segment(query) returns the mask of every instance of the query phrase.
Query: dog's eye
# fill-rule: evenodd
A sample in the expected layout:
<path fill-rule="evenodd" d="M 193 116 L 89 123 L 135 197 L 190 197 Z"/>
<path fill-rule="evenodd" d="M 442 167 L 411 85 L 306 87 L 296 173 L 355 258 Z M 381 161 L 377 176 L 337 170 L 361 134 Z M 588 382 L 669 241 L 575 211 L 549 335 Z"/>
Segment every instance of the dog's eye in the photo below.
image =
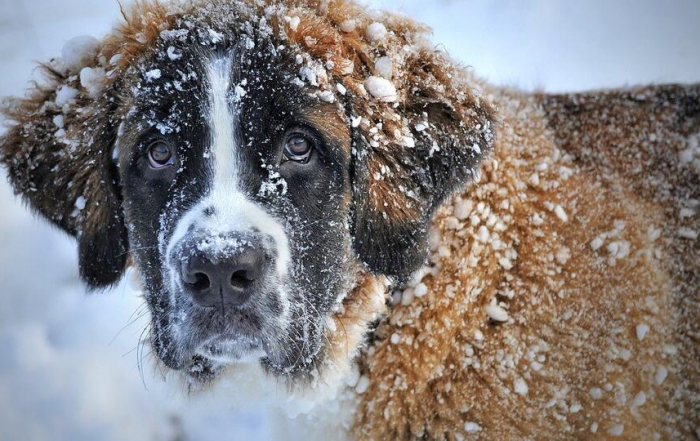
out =
<path fill-rule="evenodd" d="M 287 137 L 284 150 L 286 157 L 290 160 L 302 163 L 308 162 L 314 146 L 313 142 L 305 136 L 301 134 L 296 133 Z"/>
<path fill-rule="evenodd" d="M 165 142 L 161 141 L 157 141 L 149 146 L 148 153 L 149 162 L 151 167 L 155 169 L 161 168 L 170 165 L 174 163 L 174 157 L 169 146 Z"/>

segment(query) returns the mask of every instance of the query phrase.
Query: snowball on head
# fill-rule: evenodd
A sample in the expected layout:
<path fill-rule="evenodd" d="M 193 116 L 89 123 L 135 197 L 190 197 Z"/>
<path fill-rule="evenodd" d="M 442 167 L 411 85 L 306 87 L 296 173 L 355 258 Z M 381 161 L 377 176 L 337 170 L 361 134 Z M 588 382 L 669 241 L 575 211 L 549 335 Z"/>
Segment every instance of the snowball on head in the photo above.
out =
<path fill-rule="evenodd" d="M 62 107 L 77 98 L 79 94 L 78 90 L 74 88 L 64 85 L 62 85 L 57 88 L 56 93 L 55 103 L 58 107 Z"/>
<path fill-rule="evenodd" d="M 92 62 L 99 51 L 100 43 L 96 38 L 89 36 L 80 36 L 71 39 L 62 47 L 62 60 L 64 65 L 69 71 L 77 73 L 84 67 L 88 66 Z"/>
<path fill-rule="evenodd" d="M 366 29 L 366 36 L 370 42 L 378 42 L 384 39 L 387 33 L 387 30 L 384 24 L 377 22 L 370 24 Z"/>
<path fill-rule="evenodd" d="M 367 91 L 375 98 L 383 102 L 395 102 L 398 98 L 396 89 L 393 83 L 384 78 L 374 76 L 370 76 L 365 81 L 364 85 Z"/>
<path fill-rule="evenodd" d="M 389 80 L 393 77 L 393 62 L 391 58 L 387 56 L 378 58 L 375 62 L 375 69 L 376 73 L 380 75 L 380 76 Z"/>
<path fill-rule="evenodd" d="M 90 97 L 94 99 L 98 97 L 102 91 L 105 73 L 102 68 L 95 68 L 85 67 L 80 72 L 80 82 L 82 87 L 86 89 Z"/>

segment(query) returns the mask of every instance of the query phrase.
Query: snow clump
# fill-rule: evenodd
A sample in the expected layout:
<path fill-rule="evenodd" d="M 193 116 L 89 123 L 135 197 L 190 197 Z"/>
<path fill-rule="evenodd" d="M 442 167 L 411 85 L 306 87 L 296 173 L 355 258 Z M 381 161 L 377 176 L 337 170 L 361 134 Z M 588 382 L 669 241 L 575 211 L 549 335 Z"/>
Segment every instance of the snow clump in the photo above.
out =
<path fill-rule="evenodd" d="M 61 51 L 63 65 L 71 72 L 78 72 L 84 67 L 88 66 L 94 59 L 99 52 L 100 43 L 96 38 L 89 36 L 80 36 L 71 39 L 65 43 Z"/>
<path fill-rule="evenodd" d="M 642 323 L 636 326 L 636 334 L 639 341 L 642 341 L 650 329 L 648 325 L 644 323 Z"/>
<path fill-rule="evenodd" d="M 56 94 L 55 103 L 58 107 L 62 107 L 67 104 L 73 101 L 78 97 L 79 93 L 77 89 L 64 85 L 58 87 Z"/>
<path fill-rule="evenodd" d="M 493 320 L 499 322 L 504 322 L 508 320 L 508 313 L 502 308 L 494 302 L 493 302 L 486 306 L 485 311 L 488 317 Z"/>
<path fill-rule="evenodd" d="M 382 77 L 388 80 L 391 80 L 393 73 L 393 60 L 389 57 L 385 56 L 378 58 L 375 62 L 375 71 Z"/>
<path fill-rule="evenodd" d="M 478 424 L 474 422 L 465 422 L 464 427 L 465 431 L 469 433 L 478 432 L 482 430 L 481 426 Z"/>
<path fill-rule="evenodd" d="M 105 72 L 103 68 L 95 68 L 85 67 L 80 72 L 80 82 L 82 87 L 85 88 L 91 98 L 96 99 L 102 91 Z"/>
<path fill-rule="evenodd" d="M 365 89 L 376 99 L 383 102 L 395 102 L 398 98 L 397 92 L 395 86 L 391 82 L 384 78 L 375 76 L 369 76 L 364 83 Z"/>
<path fill-rule="evenodd" d="M 387 29 L 383 24 L 378 22 L 371 23 L 366 29 L 366 36 L 370 42 L 378 42 L 382 40 L 386 37 L 387 33 Z"/>

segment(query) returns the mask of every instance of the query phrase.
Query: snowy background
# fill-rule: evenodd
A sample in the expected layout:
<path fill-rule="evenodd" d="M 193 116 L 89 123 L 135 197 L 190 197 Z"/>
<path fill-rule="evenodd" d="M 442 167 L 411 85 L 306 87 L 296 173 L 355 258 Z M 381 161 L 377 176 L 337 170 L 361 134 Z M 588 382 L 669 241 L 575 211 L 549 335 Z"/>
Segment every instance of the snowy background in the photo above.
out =
<path fill-rule="evenodd" d="M 142 383 L 137 366 L 136 343 L 146 319 L 135 313 L 142 304 L 137 291 L 126 281 L 112 292 L 86 297 L 77 275 L 76 251 L 73 242 L 31 215 L 12 195 L 4 178 L 0 178 L 0 417 L 0 440 L 203 440 L 270 439 L 263 410 L 236 408 L 219 394 L 186 401 L 176 386 L 163 383 L 148 366 Z M 591 0 L 587 1 L 495 0 L 382 0 L 365 2 L 374 7 L 400 10 L 433 26 L 435 43 L 442 43 L 452 55 L 494 83 L 528 89 L 563 91 L 652 83 L 700 81 L 700 0 Z M 0 0 L 0 96 L 23 93 L 37 61 L 59 54 L 64 42 L 75 35 L 103 35 L 119 16 L 117 0 Z"/>

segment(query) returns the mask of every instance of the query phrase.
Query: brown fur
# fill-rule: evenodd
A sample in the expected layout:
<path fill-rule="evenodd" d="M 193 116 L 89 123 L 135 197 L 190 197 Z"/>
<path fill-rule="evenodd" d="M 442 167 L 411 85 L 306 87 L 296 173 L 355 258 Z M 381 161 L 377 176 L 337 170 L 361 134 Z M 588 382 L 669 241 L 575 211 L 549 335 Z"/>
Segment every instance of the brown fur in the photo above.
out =
<path fill-rule="evenodd" d="M 432 251 L 429 264 L 437 270 L 423 279 L 429 294 L 406 305 L 395 305 L 379 329 L 371 356 L 365 356 L 363 372 L 371 378 L 371 387 L 364 395 L 355 427 L 362 439 L 456 439 L 457 435 L 488 439 L 564 439 L 613 435 L 618 424 L 623 426 L 622 438 L 688 439 L 700 425 L 700 344 L 700 285 L 699 242 L 677 236 L 679 226 L 700 228 L 698 217 L 681 220 L 678 213 L 685 200 L 700 198 L 699 174 L 679 164 L 678 154 L 699 131 L 700 87 L 673 86 L 573 96 L 530 96 L 507 92 L 494 92 L 504 120 L 490 163 L 485 165 L 481 179 L 452 202 L 469 201 L 478 222 L 456 220 L 454 204 L 444 206 L 433 223 L 443 236 Z M 494 298 L 502 302 L 511 320 L 501 325 L 489 320 L 483 308 Z M 479 243 L 477 230 L 492 214 L 496 221 L 487 231 L 500 236 L 502 249 L 493 249 L 493 239 Z M 614 229 L 614 221 L 624 221 L 625 228 L 596 252 L 590 245 L 598 235 Z M 630 255 L 612 261 L 606 246 L 614 241 L 629 241 Z M 504 248 L 516 251 L 511 267 L 498 264 Z M 514 383 L 519 378 L 528 385 L 527 395 L 516 394 Z M 636 334 L 636 325 L 649 324 L 650 332 L 640 341 Z M 655 378 L 660 365 L 668 369 L 668 377 L 659 386 Z M 562 206 L 568 218 L 567 223 L 557 217 L 550 204 Z M 464 422 L 476 422 L 482 430 L 468 433 Z M 646 402 L 638 406 L 633 403 L 640 391 L 646 395 Z M 393 345 L 389 337 L 396 332 L 402 340 Z M 483 341 L 475 338 L 475 330 L 483 332 Z M 549 164 L 544 171 L 536 171 L 541 163 Z M 654 239 L 654 228 L 662 233 Z"/>

